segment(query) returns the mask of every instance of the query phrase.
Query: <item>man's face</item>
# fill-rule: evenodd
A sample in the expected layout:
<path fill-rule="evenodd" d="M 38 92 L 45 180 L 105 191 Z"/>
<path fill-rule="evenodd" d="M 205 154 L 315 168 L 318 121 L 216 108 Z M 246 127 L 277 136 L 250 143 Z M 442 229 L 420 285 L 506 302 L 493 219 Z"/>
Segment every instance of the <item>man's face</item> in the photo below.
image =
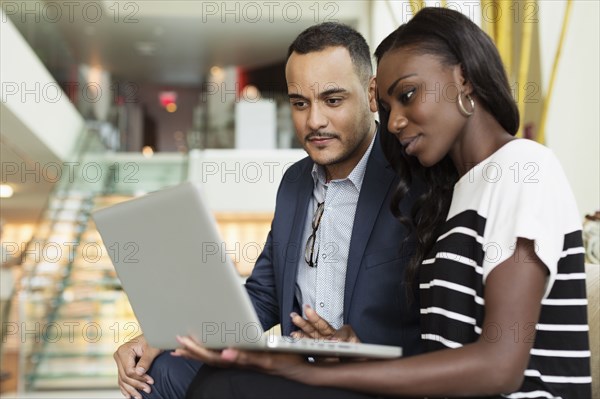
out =
<path fill-rule="evenodd" d="M 359 161 L 369 145 L 375 128 L 372 112 L 376 112 L 376 103 L 374 93 L 374 82 L 372 77 L 367 88 L 361 81 L 355 69 L 347 49 L 340 47 L 329 47 L 321 51 L 305 54 L 291 53 L 286 66 L 286 77 L 292 113 L 292 117 L 298 139 L 309 156 L 318 164 L 325 166 L 330 179 L 345 178 Z"/>

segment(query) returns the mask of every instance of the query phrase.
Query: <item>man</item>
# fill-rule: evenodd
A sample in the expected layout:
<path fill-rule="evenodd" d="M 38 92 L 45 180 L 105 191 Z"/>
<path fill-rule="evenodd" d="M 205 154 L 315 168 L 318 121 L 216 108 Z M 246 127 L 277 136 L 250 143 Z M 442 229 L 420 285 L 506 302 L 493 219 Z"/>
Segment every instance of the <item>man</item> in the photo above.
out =
<path fill-rule="evenodd" d="M 265 248 L 246 283 L 246 287 L 264 329 L 280 323 L 284 336 L 300 329 L 299 335 L 318 337 L 341 336 L 352 328 L 352 336 L 363 342 L 402 346 L 408 355 L 420 352 L 417 304 L 408 298 L 404 281 L 404 265 L 411 256 L 410 243 L 400 246 L 408 231 L 391 215 L 389 203 L 396 183 L 396 175 L 384 158 L 377 135 L 375 88 L 368 45 L 358 32 L 342 24 L 325 23 L 310 28 L 301 33 L 289 48 L 286 74 L 293 121 L 297 136 L 309 156 L 290 167 L 282 179 L 277 196 L 275 215 Z M 126 396 L 154 398 L 182 398 L 201 363 L 173 356 L 148 347 L 141 336 L 137 341 L 123 344 L 115 354 L 121 390 Z M 405 215 L 413 204 L 405 201 L 402 205 Z"/>

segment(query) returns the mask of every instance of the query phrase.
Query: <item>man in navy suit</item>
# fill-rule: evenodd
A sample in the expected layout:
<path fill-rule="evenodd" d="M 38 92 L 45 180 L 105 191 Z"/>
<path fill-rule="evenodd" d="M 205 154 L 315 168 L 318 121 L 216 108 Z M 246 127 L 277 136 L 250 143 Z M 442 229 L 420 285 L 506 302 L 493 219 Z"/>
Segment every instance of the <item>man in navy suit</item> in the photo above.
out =
<path fill-rule="evenodd" d="M 274 219 L 265 247 L 246 283 L 246 287 L 265 331 L 280 322 L 283 335 L 322 337 L 346 337 L 363 342 L 403 346 L 405 355 L 421 352 L 417 300 L 411 298 L 404 281 L 404 267 L 412 253 L 410 240 L 405 241 L 407 230 L 391 215 L 390 202 L 396 183 L 396 175 L 383 156 L 374 114 L 377 109 L 369 48 L 363 37 L 349 26 L 325 22 L 310 28 L 300 34 L 290 47 L 286 67 L 286 79 L 296 134 L 309 156 L 287 169 L 278 191 Z M 119 385 L 125 397 L 182 398 L 202 362 L 173 356 L 148 347 L 142 336 L 122 346 L 114 354 L 119 370 Z M 401 204 L 405 215 L 413 204 L 407 201 Z"/>

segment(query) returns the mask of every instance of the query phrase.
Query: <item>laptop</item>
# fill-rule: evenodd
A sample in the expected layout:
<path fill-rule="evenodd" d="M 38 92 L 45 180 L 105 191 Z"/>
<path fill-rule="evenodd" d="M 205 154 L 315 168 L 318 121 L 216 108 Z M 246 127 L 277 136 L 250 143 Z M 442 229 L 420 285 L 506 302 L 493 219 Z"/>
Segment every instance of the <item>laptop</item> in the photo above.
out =
<path fill-rule="evenodd" d="M 205 347 L 213 349 L 232 347 L 243 349 L 294 352 L 317 356 L 345 356 L 379 358 L 394 358 L 402 356 L 402 348 L 382 345 L 340 342 L 307 338 L 297 339 L 264 332 L 241 278 L 227 254 L 228 249 L 220 238 L 215 219 L 206 204 L 200 186 L 189 182 L 98 210 L 92 216 L 147 341 L 152 346 L 163 349 L 178 348 L 177 335 L 189 335 Z"/>

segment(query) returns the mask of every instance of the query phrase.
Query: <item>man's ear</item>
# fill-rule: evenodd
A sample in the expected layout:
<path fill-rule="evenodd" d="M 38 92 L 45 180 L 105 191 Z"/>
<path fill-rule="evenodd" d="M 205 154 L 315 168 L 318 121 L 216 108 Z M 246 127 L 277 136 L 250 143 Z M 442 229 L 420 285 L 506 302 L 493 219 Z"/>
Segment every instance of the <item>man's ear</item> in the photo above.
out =
<path fill-rule="evenodd" d="M 368 92 L 368 96 L 369 106 L 372 113 L 377 112 L 378 108 L 377 107 L 376 83 L 376 79 L 375 76 L 372 76 L 369 81 Z"/>

